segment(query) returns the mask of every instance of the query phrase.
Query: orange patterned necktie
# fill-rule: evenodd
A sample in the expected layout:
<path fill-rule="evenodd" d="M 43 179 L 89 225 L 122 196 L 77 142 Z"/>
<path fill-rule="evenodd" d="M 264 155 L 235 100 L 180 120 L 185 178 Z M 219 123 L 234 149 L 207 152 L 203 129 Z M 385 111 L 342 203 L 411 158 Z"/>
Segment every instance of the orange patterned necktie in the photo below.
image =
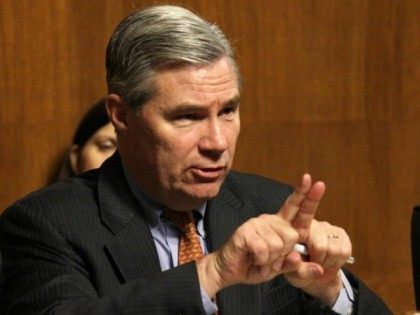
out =
<path fill-rule="evenodd" d="M 165 212 L 166 217 L 178 227 L 183 233 L 180 239 L 178 254 L 178 265 L 179 265 L 193 261 L 203 257 L 203 251 L 201 245 L 200 238 L 197 231 L 195 222 L 193 214 L 193 211 L 177 211 L 167 208 Z M 211 299 L 215 304 L 216 302 L 215 296 Z M 220 311 L 216 311 L 216 315 L 221 315 Z"/>
<path fill-rule="evenodd" d="M 200 238 L 197 231 L 195 222 L 193 214 L 193 211 L 177 211 L 167 208 L 165 212 L 166 217 L 174 223 L 183 233 L 180 239 L 179 247 L 178 252 L 178 265 L 179 265 L 193 261 L 203 257 L 203 252 L 200 241 Z"/>

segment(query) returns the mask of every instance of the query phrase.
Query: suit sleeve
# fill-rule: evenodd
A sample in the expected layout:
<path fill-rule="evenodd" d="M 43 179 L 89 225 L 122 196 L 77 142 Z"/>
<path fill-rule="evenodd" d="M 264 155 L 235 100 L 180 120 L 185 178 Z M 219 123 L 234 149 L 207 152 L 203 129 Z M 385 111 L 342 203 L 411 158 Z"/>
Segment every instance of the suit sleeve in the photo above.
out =
<path fill-rule="evenodd" d="M 381 298 L 368 288 L 362 281 L 358 279 L 352 274 L 348 271 L 344 270 L 346 277 L 353 289 L 355 300 L 353 304 L 353 314 L 365 315 L 392 315 L 392 313 Z M 324 305 L 318 300 L 307 297 L 303 308 L 305 314 L 338 314 L 331 309 L 331 308 Z"/>
<path fill-rule="evenodd" d="M 129 281 L 106 295 L 100 295 L 92 285 L 92 273 L 83 261 L 83 253 L 78 253 L 77 249 L 64 238 L 52 224 L 38 213 L 21 205 L 15 205 L 8 209 L 0 219 L 0 247 L 3 257 L 3 267 L 5 275 L 5 290 L 3 310 L 2 314 L 158 314 L 167 313 L 200 314 L 204 312 L 201 298 L 197 272 L 194 263 L 186 264 L 161 273 L 150 279 L 141 279 Z"/>
<path fill-rule="evenodd" d="M 368 288 L 362 281 L 358 279 L 352 274 L 348 270 L 343 270 L 346 276 L 352 286 L 355 293 L 355 304 L 353 308 L 355 314 L 361 314 L 384 315 L 392 314 L 392 313 L 381 298 Z"/>

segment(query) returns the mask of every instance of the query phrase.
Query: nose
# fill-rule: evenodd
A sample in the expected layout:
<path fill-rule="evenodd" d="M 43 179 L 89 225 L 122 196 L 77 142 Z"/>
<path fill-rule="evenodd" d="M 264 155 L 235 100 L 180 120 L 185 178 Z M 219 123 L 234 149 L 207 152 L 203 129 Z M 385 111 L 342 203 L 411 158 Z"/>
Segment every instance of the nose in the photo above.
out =
<path fill-rule="evenodd" d="M 227 148 L 226 130 L 223 127 L 222 123 L 216 119 L 208 121 L 205 127 L 202 132 L 203 132 L 200 141 L 199 145 L 199 149 L 203 152 L 205 152 L 219 155 L 224 152 Z"/>

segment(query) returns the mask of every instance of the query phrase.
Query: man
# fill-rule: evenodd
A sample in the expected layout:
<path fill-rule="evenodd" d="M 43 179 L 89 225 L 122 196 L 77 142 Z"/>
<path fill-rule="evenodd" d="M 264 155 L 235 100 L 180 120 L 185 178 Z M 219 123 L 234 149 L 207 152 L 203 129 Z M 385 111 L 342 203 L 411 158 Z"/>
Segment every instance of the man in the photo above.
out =
<path fill-rule="evenodd" d="M 5 312 L 11 314 L 42 313 L 77 314 L 210 314 L 218 311 L 222 314 L 293 314 L 349 312 L 387 314 L 389 310 L 378 297 L 350 274 L 341 269 L 351 254 L 351 243 L 344 229 L 313 219 L 325 189 L 323 182 L 313 184 L 309 175 L 304 175 L 299 188 L 294 192 L 290 187 L 264 178 L 230 171 L 240 128 L 239 113 L 240 79 L 231 48 L 221 31 L 185 9 L 171 6 L 159 6 L 136 12 L 122 21 L 113 34 L 107 49 L 108 112 L 118 135 L 118 151 L 101 168 L 37 192 L 16 203 L 7 210 L 1 220 L 1 242 L 6 278 Z M 192 234 L 199 238 L 198 251 L 205 255 L 186 263 L 182 262 L 185 235 L 175 224 L 175 217 L 184 214 L 195 221 Z M 293 250 L 296 243 L 306 244 L 310 254 L 305 258 Z"/>

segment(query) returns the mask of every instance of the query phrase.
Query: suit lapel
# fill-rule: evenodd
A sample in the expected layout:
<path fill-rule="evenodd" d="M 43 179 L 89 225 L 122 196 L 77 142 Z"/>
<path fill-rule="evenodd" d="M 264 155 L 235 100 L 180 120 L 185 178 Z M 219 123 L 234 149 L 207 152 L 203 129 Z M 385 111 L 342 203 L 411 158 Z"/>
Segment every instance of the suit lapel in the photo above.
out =
<path fill-rule="evenodd" d="M 113 234 L 112 239 L 106 243 L 104 249 L 116 271 L 121 283 L 140 278 L 147 278 L 161 272 L 159 260 L 153 240 L 145 217 L 130 190 L 124 176 L 119 155 L 115 153 L 112 158 L 105 162 L 100 171 L 98 182 L 98 194 L 101 219 L 103 223 Z M 243 201 L 244 197 L 240 198 L 235 194 L 235 190 L 227 179 L 218 196 L 209 202 L 205 220 L 208 241 L 209 251 L 216 250 L 221 247 L 237 228 L 249 218 L 245 214 L 245 205 Z M 260 297 L 260 286 L 242 285 L 236 285 L 220 292 L 217 296 L 218 303 L 222 314 L 257 314 L 261 312 Z"/>
<path fill-rule="evenodd" d="M 249 219 L 245 214 L 245 203 L 234 192 L 234 186 L 233 188 L 227 179 L 217 198 L 208 202 L 208 207 L 206 211 L 206 228 L 209 248 L 209 252 L 219 249 L 242 223 Z M 260 286 L 254 285 L 237 285 L 223 290 L 217 296 L 218 305 L 222 314 L 257 314 L 261 313 L 261 299 Z"/>
<path fill-rule="evenodd" d="M 122 283 L 139 278 L 146 278 L 160 272 L 160 265 L 154 242 L 145 218 L 137 202 L 131 192 L 124 176 L 119 155 L 114 153 L 114 156 L 105 163 L 101 169 L 98 180 L 98 195 L 100 208 L 100 212 L 102 223 L 112 232 L 113 236 L 105 245 L 104 249 Z"/>

